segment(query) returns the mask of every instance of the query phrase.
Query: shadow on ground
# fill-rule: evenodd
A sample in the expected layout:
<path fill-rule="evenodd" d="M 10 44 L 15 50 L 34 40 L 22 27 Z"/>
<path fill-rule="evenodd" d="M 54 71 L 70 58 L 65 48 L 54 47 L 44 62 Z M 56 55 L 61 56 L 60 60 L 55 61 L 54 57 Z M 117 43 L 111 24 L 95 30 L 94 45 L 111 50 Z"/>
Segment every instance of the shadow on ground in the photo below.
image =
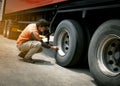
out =
<path fill-rule="evenodd" d="M 31 63 L 33 64 L 42 65 L 55 65 L 49 61 L 37 59 L 34 59 L 35 63 Z M 23 59 L 19 59 L 20 61 L 25 62 Z M 26 61 L 26 63 L 27 63 L 27 62 Z"/>

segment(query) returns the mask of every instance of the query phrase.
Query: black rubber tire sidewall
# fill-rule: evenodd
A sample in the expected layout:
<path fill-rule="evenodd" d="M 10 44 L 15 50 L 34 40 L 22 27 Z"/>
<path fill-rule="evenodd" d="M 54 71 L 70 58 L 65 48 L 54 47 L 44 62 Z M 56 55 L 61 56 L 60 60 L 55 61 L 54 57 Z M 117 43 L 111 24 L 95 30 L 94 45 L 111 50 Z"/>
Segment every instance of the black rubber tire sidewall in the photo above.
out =
<path fill-rule="evenodd" d="M 73 20 L 63 20 L 58 26 L 55 32 L 54 40 L 54 44 L 57 45 L 58 39 L 59 36 L 61 31 L 64 30 L 64 27 L 68 29 L 66 29 L 67 31 L 70 35 L 69 36 L 71 37 L 72 41 L 72 45 L 69 47 L 71 47 L 69 53 L 68 52 L 65 56 L 61 57 L 57 52 L 56 57 L 56 62 L 60 65 L 66 67 L 74 65 L 78 62 L 82 53 L 83 49 L 83 43 L 84 45 L 83 41 L 84 37 L 83 39 L 83 32 L 81 28 L 77 22 Z M 79 33 L 80 32 L 82 33 Z"/>
<path fill-rule="evenodd" d="M 115 77 L 107 76 L 101 72 L 101 71 L 98 65 L 97 60 L 98 62 L 97 55 L 97 49 L 100 44 L 100 43 L 104 37 L 110 34 L 114 34 L 120 37 L 120 20 L 110 20 L 106 22 L 101 25 L 100 26 L 94 34 L 90 43 L 88 57 L 89 55 L 89 64 L 90 70 L 92 74 L 99 86 L 120 86 L 120 75 L 114 76 Z"/>

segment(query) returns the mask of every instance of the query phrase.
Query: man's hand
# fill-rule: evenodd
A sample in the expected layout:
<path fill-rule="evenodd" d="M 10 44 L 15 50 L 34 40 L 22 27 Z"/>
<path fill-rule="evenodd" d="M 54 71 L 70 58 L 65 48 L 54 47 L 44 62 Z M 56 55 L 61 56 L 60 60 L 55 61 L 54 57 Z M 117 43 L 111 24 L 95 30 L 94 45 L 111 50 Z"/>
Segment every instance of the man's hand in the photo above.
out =
<path fill-rule="evenodd" d="M 58 51 L 56 50 L 60 49 L 56 46 L 51 46 L 51 49 Z"/>

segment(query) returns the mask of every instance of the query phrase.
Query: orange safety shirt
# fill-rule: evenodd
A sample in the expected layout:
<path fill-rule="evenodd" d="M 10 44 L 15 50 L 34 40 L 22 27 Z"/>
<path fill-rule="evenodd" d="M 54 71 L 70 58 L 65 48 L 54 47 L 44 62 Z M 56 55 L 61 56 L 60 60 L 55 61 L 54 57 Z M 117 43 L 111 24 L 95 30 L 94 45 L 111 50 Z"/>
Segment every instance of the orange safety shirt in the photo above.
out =
<path fill-rule="evenodd" d="M 18 45 L 30 40 L 31 36 L 32 31 L 33 32 L 35 36 L 35 37 L 39 38 L 39 33 L 37 29 L 37 27 L 35 23 L 31 24 L 29 24 L 22 32 L 18 38 L 16 42 L 17 46 Z"/>

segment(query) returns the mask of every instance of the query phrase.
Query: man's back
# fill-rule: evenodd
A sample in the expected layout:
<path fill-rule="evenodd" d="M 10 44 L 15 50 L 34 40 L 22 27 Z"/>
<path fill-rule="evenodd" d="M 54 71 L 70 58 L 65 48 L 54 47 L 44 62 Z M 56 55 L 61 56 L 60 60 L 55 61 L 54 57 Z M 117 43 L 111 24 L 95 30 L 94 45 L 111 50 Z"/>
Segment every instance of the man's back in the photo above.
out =
<path fill-rule="evenodd" d="M 37 28 L 36 24 L 34 22 L 33 24 L 29 24 L 22 32 L 18 38 L 16 43 L 19 44 L 21 44 L 29 40 L 30 40 L 31 36 L 31 34 L 30 36 L 31 32 L 35 32 L 39 34 Z"/>

